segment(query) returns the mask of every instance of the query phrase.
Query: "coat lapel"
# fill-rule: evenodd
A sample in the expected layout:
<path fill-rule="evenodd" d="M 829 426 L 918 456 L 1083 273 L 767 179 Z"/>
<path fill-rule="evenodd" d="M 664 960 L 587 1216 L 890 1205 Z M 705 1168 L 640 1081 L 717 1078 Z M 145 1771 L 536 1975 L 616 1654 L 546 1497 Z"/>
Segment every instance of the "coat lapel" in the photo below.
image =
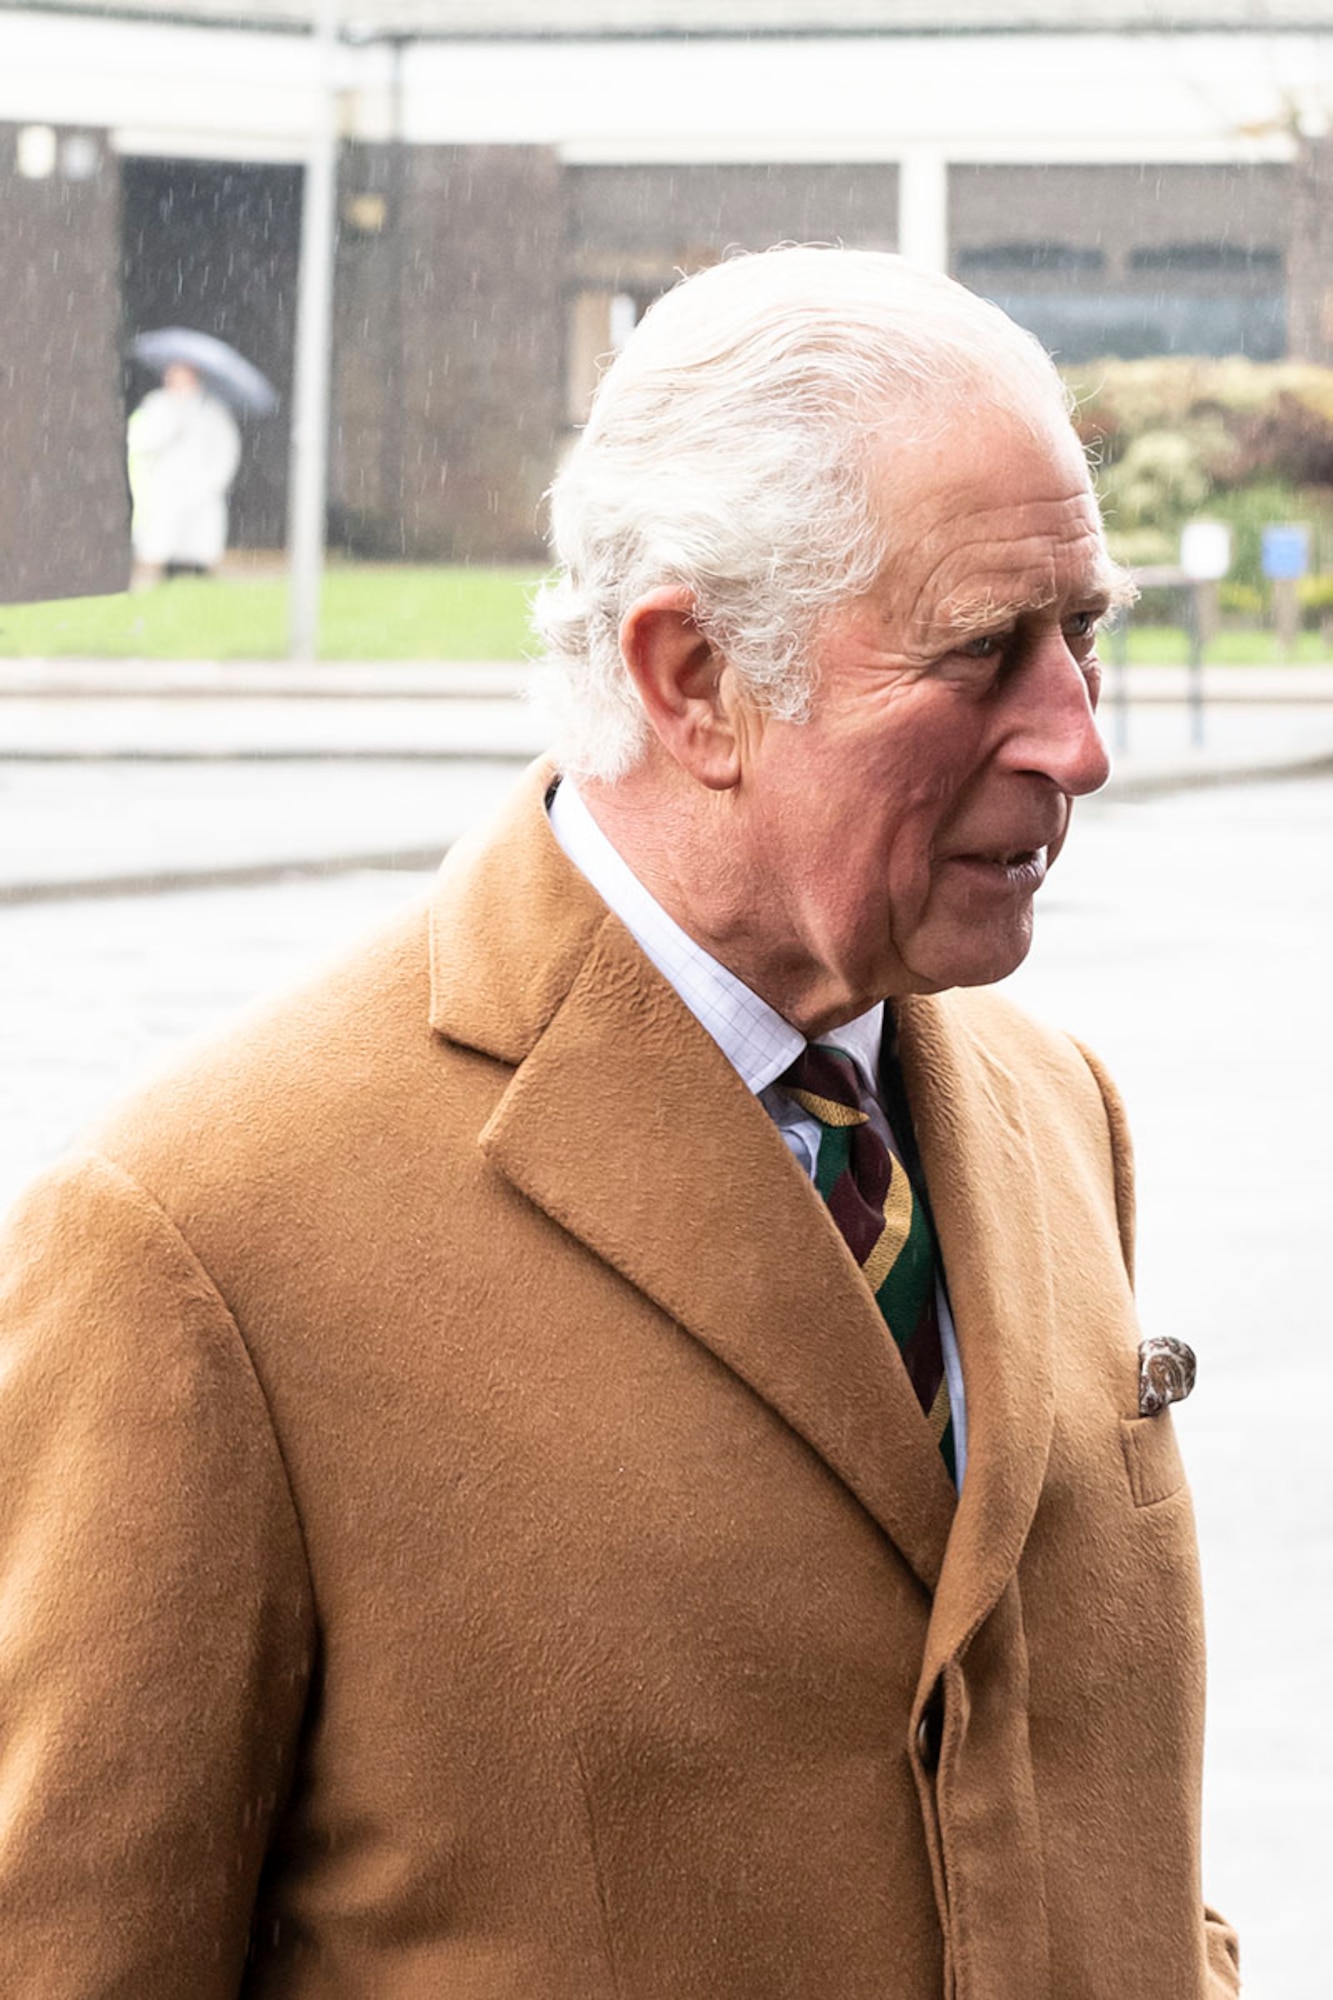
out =
<path fill-rule="evenodd" d="M 539 804 L 548 773 L 536 772 L 529 796 L 497 834 L 451 856 L 435 909 L 432 1021 L 437 1030 L 511 1062 L 515 1073 L 480 1138 L 489 1159 L 517 1188 L 657 1305 L 761 1396 L 826 1463 L 885 1530 L 927 1591 L 936 1587 L 955 1499 L 872 1299 L 827 1212 L 763 1111 L 705 1032 L 557 848 Z"/>
<path fill-rule="evenodd" d="M 1017 1566 L 1039 1499 L 1050 1447 L 1054 1410 L 1052 1366 L 1053 1312 L 1047 1216 L 1042 1176 L 1024 1115 L 1020 1084 L 968 1030 L 965 1001 L 947 998 L 903 1001 L 897 1008 L 899 1050 L 945 1265 L 961 1354 L 967 1402 L 968 1452 L 966 1477 L 939 1582 L 927 1649 L 926 1680 L 965 1643 L 993 1608 Z"/>
<path fill-rule="evenodd" d="M 1016 1568 L 1041 1492 L 1053 1424 L 1052 1305 L 1044 1189 L 1016 1081 L 971 1032 L 962 996 L 907 1000 L 897 1007 L 900 1055 L 948 1278 L 967 1391 L 969 1442 L 966 1484 L 958 1506 L 877 1312 L 834 1225 L 768 1119 L 709 1037 L 558 848 L 541 804 L 554 767 L 536 766 L 496 827 L 477 831 L 455 847 L 440 874 L 432 923 L 432 1024 L 439 1033 L 505 1061 L 515 1072 L 479 1140 L 492 1162 L 520 1191 L 654 1302 L 769 1403 L 861 1500 L 935 1599 L 928 1655 L 935 1668 L 962 1645 L 994 1606 Z"/>

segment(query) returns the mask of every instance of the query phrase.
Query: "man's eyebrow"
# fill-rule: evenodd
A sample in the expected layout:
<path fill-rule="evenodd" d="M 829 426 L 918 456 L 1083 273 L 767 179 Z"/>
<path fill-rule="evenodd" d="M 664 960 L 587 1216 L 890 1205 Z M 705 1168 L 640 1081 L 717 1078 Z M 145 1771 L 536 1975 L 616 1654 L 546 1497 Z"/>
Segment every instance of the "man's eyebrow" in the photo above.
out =
<path fill-rule="evenodd" d="M 1055 591 L 1012 599 L 1003 598 L 989 591 L 956 594 L 944 602 L 931 622 L 934 629 L 957 636 L 978 636 L 1013 624 L 1023 616 L 1042 609 L 1055 599 Z"/>
<path fill-rule="evenodd" d="M 1047 608 L 1064 594 L 1054 589 L 1009 600 L 988 591 L 960 593 L 945 601 L 932 624 L 935 629 L 962 636 L 978 636 L 1012 625 L 1025 616 Z M 1109 559 L 1090 573 L 1083 587 L 1067 594 L 1071 607 L 1103 617 L 1134 602 L 1139 593 L 1131 573 Z"/>

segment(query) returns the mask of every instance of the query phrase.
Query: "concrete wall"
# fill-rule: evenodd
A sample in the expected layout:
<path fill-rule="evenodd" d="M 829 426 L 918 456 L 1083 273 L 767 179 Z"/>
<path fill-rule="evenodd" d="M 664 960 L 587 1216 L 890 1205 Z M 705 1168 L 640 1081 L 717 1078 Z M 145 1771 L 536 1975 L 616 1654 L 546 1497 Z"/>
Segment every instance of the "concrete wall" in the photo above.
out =
<path fill-rule="evenodd" d="M 569 207 L 569 271 L 575 282 L 606 282 L 621 290 L 663 289 L 677 268 L 693 269 L 717 260 L 729 248 L 762 249 L 781 241 L 821 241 L 892 250 L 897 247 L 898 169 L 890 164 L 773 163 L 594 166 L 572 166 L 566 170 Z"/>
<path fill-rule="evenodd" d="M 1293 244 L 1290 265 L 1289 339 L 1293 357 L 1333 366 L 1333 137 L 1304 142 L 1292 173 Z"/>
<path fill-rule="evenodd" d="M 1291 169 L 1279 163 L 1247 165 L 952 165 L 948 171 L 949 263 L 956 276 L 1003 305 L 1065 357 L 1188 351 L 1279 357 L 1287 351 L 1287 268 L 1295 259 Z M 604 346 L 610 295 L 627 291 L 641 307 L 668 283 L 674 270 L 710 263 L 733 244 L 755 249 L 780 240 L 840 241 L 863 247 L 897 247 L 899 170 L 868 164 L 574 166 L 569 169 L 569 283 L 583 288 L 575 320 L 587 351 L 568 384 L 572 417 L 585 402 L 593 374 L 586 356 Z"/>
<path fill-rule="evenodd" d="M 0 125 L 0 514 L 0 602 L 44 599 L 122 589 L 130 572 L 123 402 L 120 393 L 120 313 L 117 173 L 100 133 Z"/>
<path fill-rule="evenodd" d="M 1282 165 L 1177 165 L 955 166 L 950 172 L 950 263 L 955 275 L 1000 303 L 1071 361 L 1106 353 L 1243 352 L 1263 360 L 1287 352 L 1287 267 L 1292 244 L 1291 169 Z"/>
<path fill-rule="evenodd" d="M 898 223 L 898 168 L 887 164 L 768 163 L 573 165 L 564 172 L 567 208 L 565 414 L 571 426 L 584 420 L 602 361 L 617 342 L 617 301 L 638 315 L 685 270 L 703 269 L 733 249 L 760 250 L 783 241 L 840 242 L 866 248 L 895 249 Z"/>

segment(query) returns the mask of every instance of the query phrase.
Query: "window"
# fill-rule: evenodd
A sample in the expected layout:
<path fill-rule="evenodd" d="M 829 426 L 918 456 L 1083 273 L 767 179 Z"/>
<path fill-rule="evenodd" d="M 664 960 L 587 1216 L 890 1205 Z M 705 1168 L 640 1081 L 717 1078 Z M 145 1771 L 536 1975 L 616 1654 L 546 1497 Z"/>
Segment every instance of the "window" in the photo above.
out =
<path fill-rule="evenodd" d="M 1105 252 L 1100 248 L 1078 246 L 1064 241 L 1037 238 L 1017 240 L 967 248 L 959 252 L 956 261 L 957 272 L 961 277 L 1040 272 L 1090 274 L 1103 272 L 1106 264 Z"/>
<path fill-rule="evenodd" d="M 1269 247 L 1250 247 L 1222 241 L 1182 241 L 1140 246 L 1130 252 L 1127 262 L 1129 270 L 1138 272 L 1207 273 L 1268 273 L 1280 276 L 1283 266 L 1282 252 Z"/>

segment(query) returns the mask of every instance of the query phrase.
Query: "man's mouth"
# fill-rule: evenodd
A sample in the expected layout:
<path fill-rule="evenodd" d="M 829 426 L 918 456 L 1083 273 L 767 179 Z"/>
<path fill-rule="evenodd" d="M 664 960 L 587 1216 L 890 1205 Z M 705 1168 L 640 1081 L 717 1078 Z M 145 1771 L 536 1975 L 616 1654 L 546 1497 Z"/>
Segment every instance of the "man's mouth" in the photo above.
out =
<path fill-rule="evenodd" d="M 1014 888 L 1037 888 L 1045 878 L 1048 862 L 1048 848 L 1044 845 L 1034 847 L 997 849 L 960 854 L 950 857 L 954 864 L 983 879 Z"/>

